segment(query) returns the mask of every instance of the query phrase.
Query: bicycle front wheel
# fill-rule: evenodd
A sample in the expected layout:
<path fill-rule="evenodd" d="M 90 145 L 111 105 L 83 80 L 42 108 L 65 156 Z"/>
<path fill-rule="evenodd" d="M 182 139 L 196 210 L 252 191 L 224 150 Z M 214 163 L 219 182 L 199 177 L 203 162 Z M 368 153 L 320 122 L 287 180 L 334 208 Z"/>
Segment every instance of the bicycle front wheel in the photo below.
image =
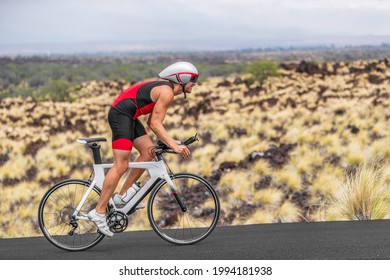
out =
<path fill-rule="evenodd" d="M 178 245 L 186 245 L 193 244 L 202 240 L 208 236 L 214 229 L 218 221 L 220 210 L 220 205 L 218 197 L 213 187 L 203 178 L 193 174 L 184 173 L 174 174 L 171 178 L 177 192 L 173 191 L 165 180 L 160 182 L 153 191 L 150 197 L 148 205 L 148 215 L 151 226 L 160 237 L 169 242 Z M 179 202 L 176 196 L 179 198 Z"/>
<path fill-rule="evenodd" d="M 104 238 L 103 234 L 98 233 L 96 225 L 87 219 L 87 215 L 89 211 L 95 208 L 100 196 L 100 191 L 94 187 L 89 195 L 77 216 L 84 217 L 80 219 L 75 218 L 75 210 L 84 195 L 89 187 L 90 183 L 86 181 L 78 180 L 67 180 L 54 185 L 44 196 L 40 204 L 38 212 L 38 219 L 41 230 L 46 238 L 55 246 L 68 251 L 81 251 L 93 247 Z"/>

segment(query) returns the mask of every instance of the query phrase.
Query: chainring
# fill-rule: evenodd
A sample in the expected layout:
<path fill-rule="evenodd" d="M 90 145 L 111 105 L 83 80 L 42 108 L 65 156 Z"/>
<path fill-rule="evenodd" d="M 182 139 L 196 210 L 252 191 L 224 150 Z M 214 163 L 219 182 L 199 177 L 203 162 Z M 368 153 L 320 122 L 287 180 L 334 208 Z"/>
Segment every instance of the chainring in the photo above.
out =
<path fill-rule="evenodd" d="M 123 213 L 116 211 L 114 211 L 110 213 L 107 218 L 107 223 L 109 227 L 111 232 L 118 233 L 122 232 L 127 228 L 128 224 L 128 216 Z"/>

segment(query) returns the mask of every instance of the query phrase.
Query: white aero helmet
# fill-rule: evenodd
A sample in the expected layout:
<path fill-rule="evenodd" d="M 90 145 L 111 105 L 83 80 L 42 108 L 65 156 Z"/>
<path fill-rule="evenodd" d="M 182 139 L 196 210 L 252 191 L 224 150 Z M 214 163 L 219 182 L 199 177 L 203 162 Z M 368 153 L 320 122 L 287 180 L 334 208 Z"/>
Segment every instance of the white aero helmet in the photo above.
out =
<path fill-rule="evenodd" d="M 169 66 L 163 70 L 159 73 L 159 77 L 166 80 L 170 80 L 171 81 L 182 85 L 186 85 L 188 82 L 192 82 L 196 83 L 199 75 L 198 71 L 194 65 L 188 62 L 178 62 Z"/>

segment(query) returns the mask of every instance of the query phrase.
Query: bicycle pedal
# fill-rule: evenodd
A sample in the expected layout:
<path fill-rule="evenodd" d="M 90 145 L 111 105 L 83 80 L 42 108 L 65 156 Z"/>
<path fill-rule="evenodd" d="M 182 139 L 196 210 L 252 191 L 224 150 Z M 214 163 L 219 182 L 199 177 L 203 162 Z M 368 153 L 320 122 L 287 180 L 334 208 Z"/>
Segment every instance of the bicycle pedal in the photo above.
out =
<path fill-rule="evenodd" d="M 135 208 L 135 210 L 144 209 L 145 208 L 145 204 L 142 203 L 138 204 Z"/>

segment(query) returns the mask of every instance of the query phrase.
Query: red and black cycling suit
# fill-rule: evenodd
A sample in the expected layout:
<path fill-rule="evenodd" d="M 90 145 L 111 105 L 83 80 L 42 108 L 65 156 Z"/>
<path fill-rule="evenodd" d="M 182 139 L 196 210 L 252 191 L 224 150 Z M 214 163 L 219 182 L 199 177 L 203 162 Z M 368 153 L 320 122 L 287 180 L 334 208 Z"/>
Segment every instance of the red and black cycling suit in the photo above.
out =
<path fill-rule="evenodd" d="M 116 99 L 109 110 L 108 119 L 112 132 L 112 148 L 120 150 L 132 150 L 134 139 L 147 134 L 141 122 L 137 118 L 141 115 L 146 115 L 152 112 L 155 104 L 151 98 L 151 92 L 154 87 L 163 85 L 167 85 L 173 89 L 173 84 L 165 81 L 149 81 L 136 84 L 123 91 Z"/>

